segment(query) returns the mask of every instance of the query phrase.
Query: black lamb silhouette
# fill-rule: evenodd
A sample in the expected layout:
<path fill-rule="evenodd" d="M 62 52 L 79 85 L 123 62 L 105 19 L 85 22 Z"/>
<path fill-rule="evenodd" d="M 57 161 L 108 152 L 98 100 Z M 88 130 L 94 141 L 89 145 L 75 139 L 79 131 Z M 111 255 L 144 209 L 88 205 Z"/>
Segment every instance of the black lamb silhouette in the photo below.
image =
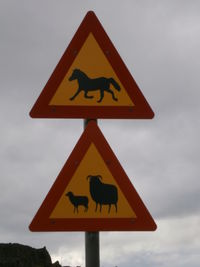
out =
<path fill-rule="evenodd" d="M 114 206 L 115 204 L 115 209 L 117 213 L 117 209 L 118 195 L 117 187 L 114 185 L 102 183 L 100 180 L 103 177 L 100 175 L 89 175 L 88 174 L 87 179 L 89 178 L 89 182 L 90 186 L 89 185 L 90 193 L 92 198 L 96 203 L 96 207 L 95 211 L 97 211 L 98 203 L 100 206 L 100 211 L 101 213 L 102 205 L 109 205 L 108 214 L 110 211 L 112 203 Z"/>
<path fill-rule="evenodd" d="M 74 207 L 74 214 L 77 211 L 78 214 L 78 207 L 80 206 L 84 206 L 85 208 L 85 213 L 88 209 L 88 197 L 86 196 L 75 196 L 71 191 L 65 194 L 67 196 Z"/>
<path fill-rule="evenodd" d="M 69 81 L 75 80 L 79 80 L 78 81 L 79 86 L 76 92 L 70 99 L 70 100 L 74 100 L 77 95 L 82 91 L 84 91 L 84 97 L 87 98 L 93 98 L 93 96 L 88 96 L 88 92 L 91 91 L 101 90 L 100 91 L 100 99 L 96 102 L 99 102 L 100 103 L 104 97 L 104 91 L 105 91 L 111 94 L 114 101 L 118 101 L 113 92 L 110 88 L 110 84 L 112 84 L 116 90 L 120 91 L 120 87 L 118 83 L 112 78 L 99 77 L 99 78 L 92 79 L 87 76 L 84 72 L 79 69 L 75 69 L 69 79 Z"/>

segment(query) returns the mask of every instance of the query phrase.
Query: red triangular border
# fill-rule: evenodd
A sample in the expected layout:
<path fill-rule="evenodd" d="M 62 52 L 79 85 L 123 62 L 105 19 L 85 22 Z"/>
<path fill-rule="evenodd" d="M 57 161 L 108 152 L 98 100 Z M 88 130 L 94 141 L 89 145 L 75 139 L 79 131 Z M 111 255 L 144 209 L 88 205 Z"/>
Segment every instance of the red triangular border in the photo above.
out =
<path fill-rule="evenodd" d="M 32 221 L 29 227 L 31 231 L 152 231 L 156 230 L 156 225 L 153 219 L 130 181 L 110 147 L 95 121 L 90 121 L 87 126 L 76 145 L 64 166 L 42 204 Z M 113 176 L 122 192 L 125 195 L 128 202 L 136 214 L 137 218 L 135 220 L 126 218 L 86 219 L 79 218 L 75 219 L 49 219 L 50 215 L 55 207 L 77 168 L 79 163 L 81 162 L 91 143 L 94 143 L 99 152 Z"/>
<path fill-rule="evenodd" d="M 144 119 L 150 119 L 154 117 L 154 113 L 143 95 L 114 46 L 99 21 L 94 12 L 89 11 L 86 15 L 70 43 L 59 62 L 54 71 L 40 95 L 33 107 L 29 115 L 34 118 L 121 118 Z M 135 105 L 134 107 L 126 106 L 59 106 L 49 105 L 50 102 L 58 87 L 65 76 L 89 34 L 92 33 L 122 84 Z"/>

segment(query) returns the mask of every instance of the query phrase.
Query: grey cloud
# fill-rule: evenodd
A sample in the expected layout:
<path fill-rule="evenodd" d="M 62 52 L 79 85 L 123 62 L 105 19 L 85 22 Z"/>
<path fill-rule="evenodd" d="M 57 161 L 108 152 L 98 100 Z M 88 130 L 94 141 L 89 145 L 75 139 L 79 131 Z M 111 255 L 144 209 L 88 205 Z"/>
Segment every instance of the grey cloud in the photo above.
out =
<path fill-rule="evenodd" d="M 109 245 L 114 246 L 113 254 L 118 253 L 118 261 L 124 266 L 148 266 L 173 266 L 182 267 L 189 266 L 196 267 L 199 262 L 198 250 L 200 245 L 193 234 L 187 234 L 191 224 L 198 237 L 198 221 L 194 216 L 199 217 L 199 146 L 199 73 L 199 18 L 198 11 L 200 6 L 199 1 L 128 1 L 124 4 L 113 1 L 94 1 L 85 1 L 84 5 L 79 1 L 59 1 L 18 1 L 2 1 L 0 5 L 0 31 L 1 35 L 0 50 L 0 64 L 1 110 L 0 114 L 1 128 L 1 146 L 0 155 L 1 173 L 0 186 L 2 190 L 0 204 L 0 234 L 3 242 L 18 242 L 30 244 L 37 247 L 46 245 L 55 257 L 65 251 L 72 256 L 74 252 L 84 251 L 84 233 L 30 233 L 27 227 L 52 185 L 83 130 L 83 120 L 33 120 L 29 118 L 28 113 L 48 79 L 87 11 L 93 8 L 108 34 L 155 112 L 155 118 L 151 120 L 100 120 L 98 124 L 139 194 L 158 223 L 158 233 L 166 233 L 158 247 L 163 245 L 164 239 L 171 242 L 158 253 L 153 250 L 154 245 L 146 239 L 147 233 L 138 235 L 134 233 L 129 235 L 119 234 L 119 249 L 111 241 L 115 240 L 115 234 L 102 234 L 102 241 L 110 254 L 112 250 Z M 135 239 L 144 241 L 136 252 L 127 250 Z M 173 220 L 177 220 L 176 231 L 169 233 L 169 229 L 161 226 L 163 221 L 174 227 Z M 183 241 L 176 237 L 175 232 L 182 230 Z M 112 266 L 112 262 L 103 258 L 102 261 L 105 266 Z M 177 250 L 170 255 L 169 248 L 176 244 Z M 191 247 L 182 249 L 184 241 Z M 143 253 L 145 244 L 149 245 L 149 250 Z M 158 244 L 155 237 L 154 244 Z"/>

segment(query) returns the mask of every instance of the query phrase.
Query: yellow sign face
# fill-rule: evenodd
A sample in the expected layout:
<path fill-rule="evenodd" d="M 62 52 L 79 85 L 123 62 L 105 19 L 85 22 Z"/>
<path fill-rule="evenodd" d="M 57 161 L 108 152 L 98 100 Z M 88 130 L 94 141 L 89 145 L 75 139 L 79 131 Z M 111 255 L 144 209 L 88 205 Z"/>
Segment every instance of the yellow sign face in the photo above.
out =
<path fill-rule="evenodd" d="M 128 95 L 127 92 L 120 81 L 92 33 L 90 33 L 84 43 L 77 55 L 71 66 L 67 72 L 64 78 L 58 87 L 49 104 L 49 105 L 60 106 L 128 106 L 132 107 L 134 104 Z"/>
<path fill-rule="evenodd" d="M 131 218 L 135 218 L 137 217 L 135 213 L 129 204 L 126 198 L 120 189 L 116 181 L 109 170 L 100 154 L 97 149 L 94 143 L 91 143 L 85 155 L 76 170 L 70 181 L 64 191 L 57 204 L 53 210 L 50 216 L 51 219 L 62 218 Z M 94 176 L 96 176 L 99 184 L 103 184 L 108 185 L 107 189 L 102 189 L 98 191 L 98 184 L 94 191 L 94 187 L 92 190 L 92 186 L 96 181 L 92 180 Z M 104 204 L 100 205 L 101 204 L 96 205 L 94 198 L 98 199 L 97 198 L 97 194 L 103 192 L 102 197 Z M 109 200 L 107 195 L 110 189 Z M 95 193 L 92 197 L 91 191 Z"/>

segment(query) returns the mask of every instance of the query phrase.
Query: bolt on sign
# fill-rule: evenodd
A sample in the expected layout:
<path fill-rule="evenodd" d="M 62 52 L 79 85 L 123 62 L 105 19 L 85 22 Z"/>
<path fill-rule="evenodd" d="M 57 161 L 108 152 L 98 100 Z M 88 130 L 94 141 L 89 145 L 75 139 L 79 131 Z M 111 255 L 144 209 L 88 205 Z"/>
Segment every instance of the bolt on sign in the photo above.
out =
<path fill-rule="evenodd" d="M 29 227 L 31 231 L 154 231 L 156 228 L 156 224 L 121 166 L 95 121 L 90 121 L 65 164 L 31 223 Z"/>
<path fill-rule="evenodd" d="M 86 15 L 47 83 L 33 107 L 29 115 L 34 118 L 117 118 L 150 119 L 155 115 L 126 66 L 93 11 L 89 11 Z"/>

